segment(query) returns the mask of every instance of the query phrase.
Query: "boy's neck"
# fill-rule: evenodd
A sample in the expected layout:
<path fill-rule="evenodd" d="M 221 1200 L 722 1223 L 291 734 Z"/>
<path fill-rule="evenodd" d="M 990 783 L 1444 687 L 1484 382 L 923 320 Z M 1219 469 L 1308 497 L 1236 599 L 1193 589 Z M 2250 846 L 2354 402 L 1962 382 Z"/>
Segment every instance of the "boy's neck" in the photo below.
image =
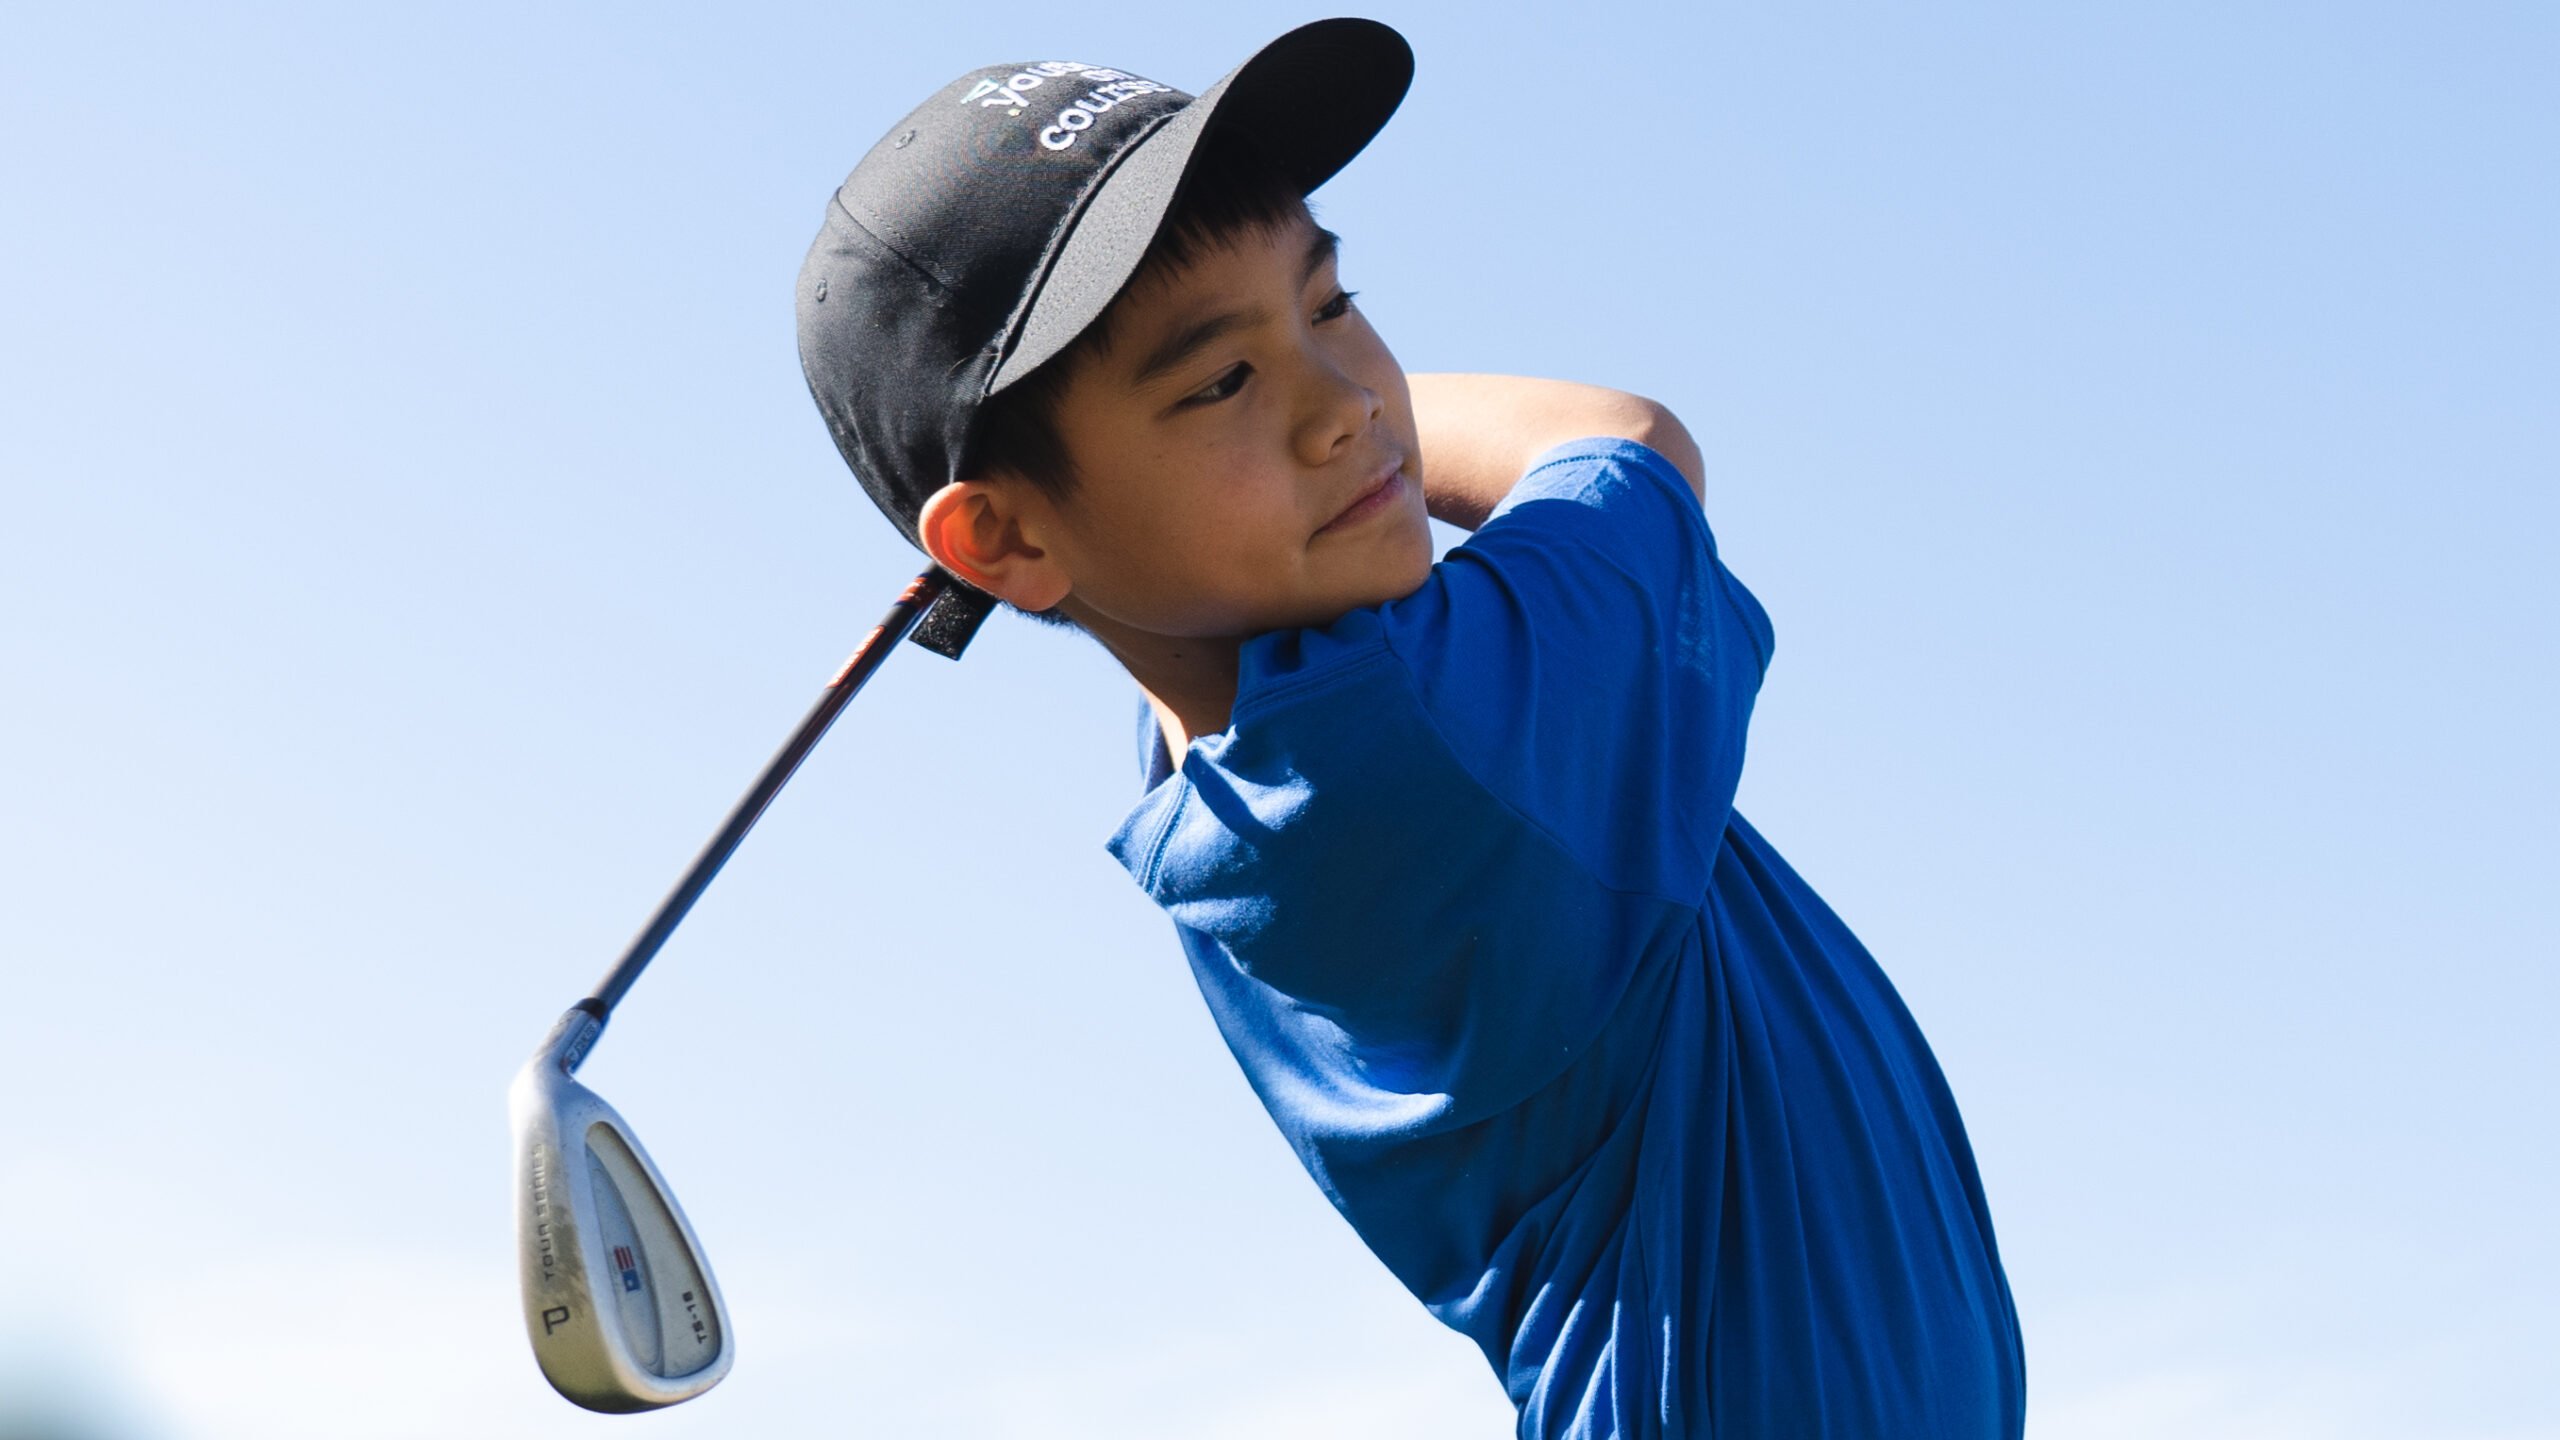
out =
<path fill-rule="evenodd" d="M 1236 694 L 1241 641 L 1225 638 L 1173 637 L 1134 631 L 1086 617 L 1079 621 L 1121 664 L 1143 691 L 1156 717 L 1170 756 L 1177 768 L 1191 738 L 1226 730 Z"/>

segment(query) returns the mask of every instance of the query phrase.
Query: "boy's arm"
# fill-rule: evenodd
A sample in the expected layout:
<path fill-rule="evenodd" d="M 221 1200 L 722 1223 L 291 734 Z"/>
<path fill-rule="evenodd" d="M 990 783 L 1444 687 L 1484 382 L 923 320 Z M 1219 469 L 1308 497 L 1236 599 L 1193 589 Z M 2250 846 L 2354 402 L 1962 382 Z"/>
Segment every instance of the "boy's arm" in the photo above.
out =
<path fill-rule="evenodd" d="M 1423 485 L 1431 516 L 1469 531 L 1478 528 L 1537 456 L 1564 442 L 1594 436 L 1620 437 L 1644 444 L 1667 458 L 1703 499 L 1703 463 L 1698 448 L 1678 418 L 1656 402 L 1619 391 L 1562 381 L 1479 374 L 1418 374 L 1407 376 L 1423 460 Z"/>

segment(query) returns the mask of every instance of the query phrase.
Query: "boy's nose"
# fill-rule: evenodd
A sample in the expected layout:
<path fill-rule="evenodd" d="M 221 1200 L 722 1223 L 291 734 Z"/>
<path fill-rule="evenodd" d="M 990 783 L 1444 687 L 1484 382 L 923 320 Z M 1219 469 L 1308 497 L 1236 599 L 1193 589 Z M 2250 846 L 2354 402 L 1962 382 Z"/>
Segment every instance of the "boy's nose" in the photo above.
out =
<path fill-rule="evenodd" d="M 1383 396 L 1325 357 L 1311 358 L 1311 389 L 1306 421 L 1299 427 L 1301 461 L 1313 467 L 1329 461 L 1345 445 L 1363 436 L 1383 411 Z"/>

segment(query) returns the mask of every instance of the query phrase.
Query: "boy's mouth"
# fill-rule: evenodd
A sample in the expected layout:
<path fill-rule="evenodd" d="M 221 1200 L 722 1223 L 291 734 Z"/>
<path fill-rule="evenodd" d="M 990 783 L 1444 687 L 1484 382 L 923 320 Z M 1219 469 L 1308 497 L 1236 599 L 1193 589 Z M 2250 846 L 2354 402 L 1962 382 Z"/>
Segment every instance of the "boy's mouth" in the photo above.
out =
<path fill-rule="evenodd" d="M 1390 508 L 1401 496 L 1407 483 L 1402 470 L 1402 459 L 1398 458 L 1388 463 L 1378 475 L 1338 513 L 1315 533 L 1320 536 L 1348 528 Z"/>

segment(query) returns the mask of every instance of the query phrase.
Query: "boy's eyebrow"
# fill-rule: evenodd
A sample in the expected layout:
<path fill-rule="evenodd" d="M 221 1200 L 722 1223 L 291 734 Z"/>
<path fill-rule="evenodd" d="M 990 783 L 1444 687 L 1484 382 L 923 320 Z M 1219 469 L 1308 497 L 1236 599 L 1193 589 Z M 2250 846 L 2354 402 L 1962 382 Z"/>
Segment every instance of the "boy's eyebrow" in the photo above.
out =
<path fill-rule="evenodd" d="M 1267 317 L 1260 306 L 1249 306 L 1239 310 L 1222 311 L 1180 327 L 1150 351 L 1134 376 L 1133 385 L 1144 386 L 1182 363 L 1193 353 L 1232 331 L 1260 323 Z M 1297 284 L 1302 289 L 1338 252 L 1341 240 L 1336 233 L 1318 226 L 1303 258 Z"/>
<path fill-rule="evenodd" d="M 1314 226 L 1314 234 L 1303 260 L 1298 282 L 1301 289 L 1329 261 L 1337 257 L 1341 243 L 1339 235 L 1321 226 Z"/>

